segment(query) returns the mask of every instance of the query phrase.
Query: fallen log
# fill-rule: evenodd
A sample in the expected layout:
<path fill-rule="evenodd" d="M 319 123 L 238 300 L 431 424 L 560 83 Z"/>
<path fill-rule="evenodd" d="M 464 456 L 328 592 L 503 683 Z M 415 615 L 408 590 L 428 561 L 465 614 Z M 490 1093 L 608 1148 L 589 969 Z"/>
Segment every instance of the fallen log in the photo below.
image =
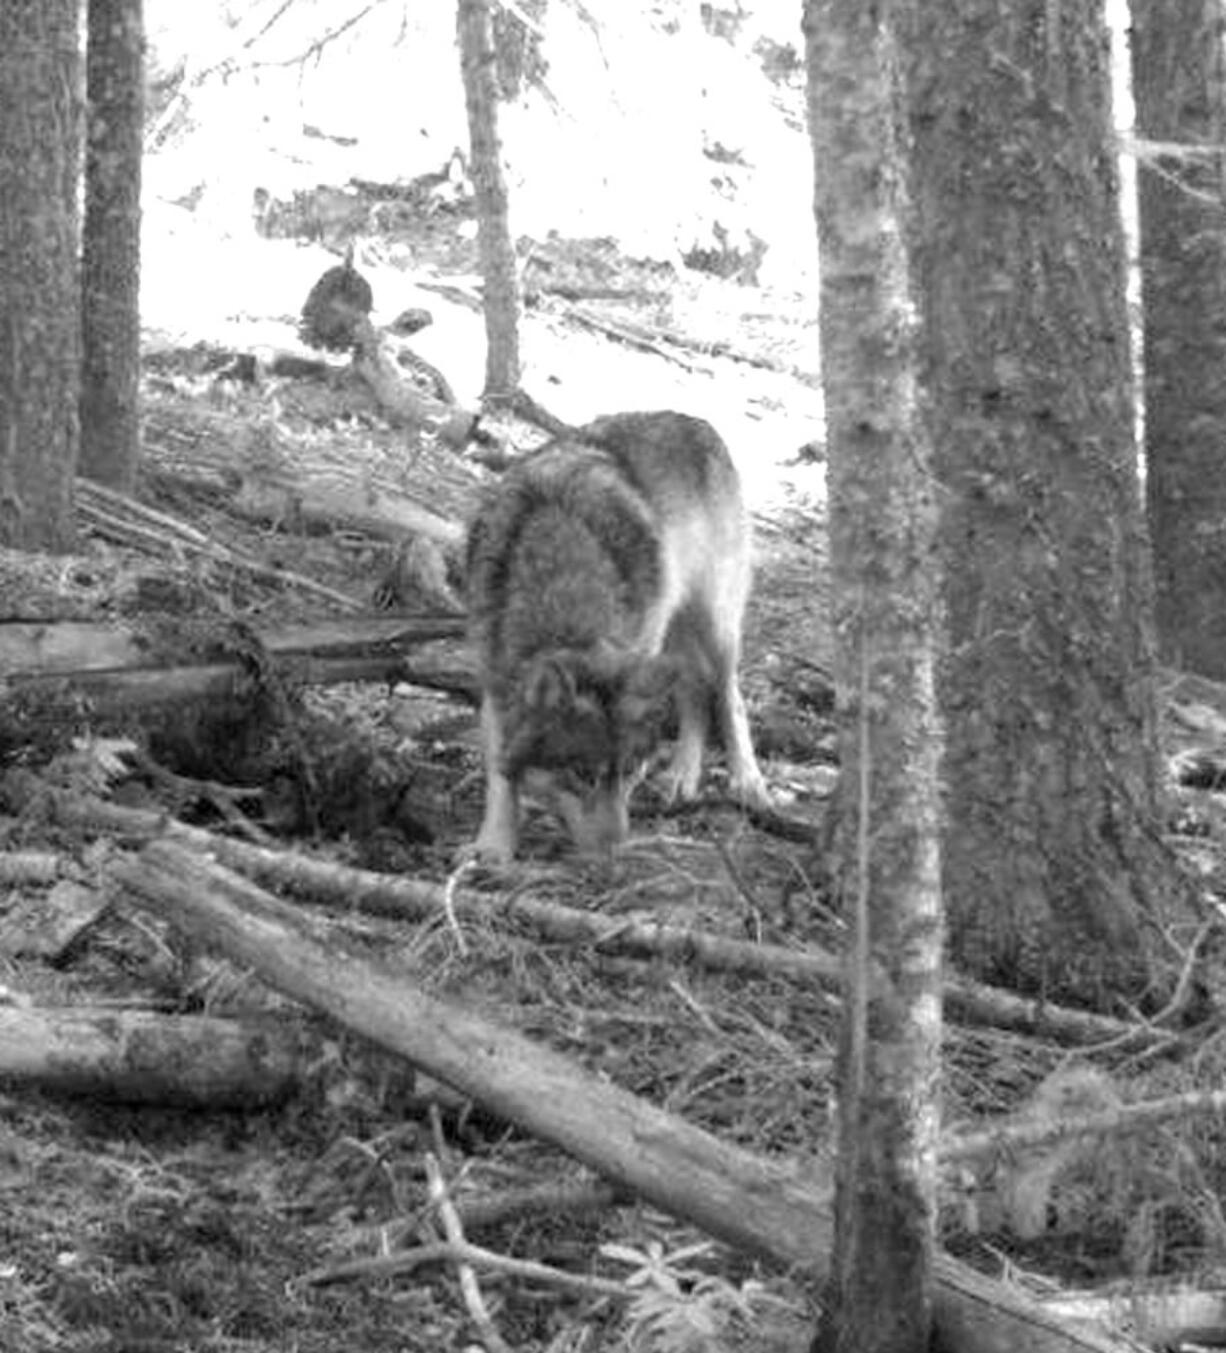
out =
<path fill-rule="evenodd" d="M 1147 1346 L 1155 1349 L 1226 1348 L 1226 1291 L 1214 1274 L 1206 1275 L 1203 1287 L 1192 1283 L 1174 1283 L 1169 1279 L 1131 1281 L 1117 1289 L 1104 1292 L 1067 1292 L 1044 1299 L 1051 1309 L 1075 1318 L 1126 1323 Z"/>
<path fill-rule="evenodd" d="M 284 1020 L 223 1019 L 93 1007 L 52 1009 L 0 1006 L 0 1080 L 31 1084 L 63 1094 L 82 1095 L 118 1102 L 209 1108 L 257 1108 L 283 1101 L 297 1087 L 301 1062 L 297 1036 Z"/>
<path fill-rule="evenodd" d="M 147 668 L 150 664 L 151 642 L 148 628 L 116 622 L 44 621 L 4 621 L 0 623 L 0 677 L 8 681 L 28 677 L 71 676 L 79 673 Z M 458 638 L 464 634 L 464 620 L 456 615 L 400 616 L 379 615 L 254 631 L 257 643 L 267 652 L 278 657 L 353 657 L 399 650 L 407 646 L 439 639 Z M 159 634 L 163 642 L 168 630 L 161 624 Z M 194 632 L 198 643 L 201 630 L 196 626 Z"/>
<path fill-rule="evenodd" d="M 394 542 L 409 534 L 426 535 L 445 549 L 460 550 L 465 530 L 459 521 L 445 518 L 392 487 L 351 472 L 315 470 L 308 479 L 300 475 L 292 479 L 248 477 L 228 504 L 237 516 L 261 522 L 294 522 L 302 526 L 316 525 L 334 529 L 342 527 Z"/>
<path fill-rule="evenodd" d="M 111 880 L 194 938 L 253 968 L 268 982 L 426 1070 L 522 1128 L 552 1142 L 617 1184 L 733 1245 L 802 1269 L 818 1281 L 828 1273 L 832 1233 L 829 1173 L 816 1166 L 787 1165 L 753 1156 L 587 1072 L 557 1053 L 452 1003 L 429 995 L 372 963 L 316 941 L 293 908 L 198 854 L 163 841 L 110 865 Z M 937 1340 L 950 1353 L 1080 1353 L 1137 1347 L 1121 1336 L 1057 1319 L 1031 1298 L 942 1254 L 937 1263 Z"/>
<path fill-rule="evenodd" d="M 159 624 L 156 653 L 148 629 L 136 624 L 38 621 L 0 622 L 0 717 L 7 701 L 23 699 L 44 718 L 54 718 L 63 705 L 76 709 L 83 697 L 96 709 L 113 710 L 235 695 L 250 669 L 238 650 L 267 655 L 272 674 L 283 674 L 299 685 L 326 685 L 350 681 L 398 681 L 412 678 L 404 650 L 435 640 L 460 638 L 464 632 L 464 620 L 452 615 L 390 617 L 379 614 L 255 633 L 255 642 L 235 643 L 229 652 L 224 626 L 219 625 L 208 654 L 200 655 L 201 627 L 184 627 L 183 650 L 189 656 L 193 646 L 204 661 L 174 663 L 170 627 Z"/>
<path fill-rule="evenodd" d="M 354 599 L 301 574 L 227 548 L 189 524 L 109 488 L 82 478 L 74 485 L 74 504 L 84 532 L 151 555 L 177 562 L 185 557 L 206 562 L 217 569 L 247 576 L 267 585 L 307 592 L 347 611 L 360 609 Z"/>
<path fill-rule="evenodd" d="M 101 832 L 124 839 L 148 841 L 165 836 L 209 854 L 265 887 L 292 891 L 308 899 L 371 915 L 420 921 L 446 916 L 482 918 L 498 912 L 529 925 L 548 939 L 589 945 L 608 953 L 696 962 L 709 969 L 764 976 L 778 975 L 837 989 L 842 979 L 841 959 L 814 947 L 794 948 L 711 935 L 645 918 L 614 917 L 541 899 L 519 885 L 507 896 L 467 887 L 458 878 L 449 886 L 420 879 L 384 874 L 311 857 L 300 852 L 251 844 L 168 819 L 163 813 L 117 805 L 89 796 L 56 791 L 40 795 L 56 821 L 77 830 Z M 943 997 L 957 1019 L 1030 1033 L 1075 1045 L 1129 1039 L 1143 1045 L 1163 1035 L 1149 1026 L 1059 1006 L 946 976 Z"/>
<path fill-rule="evenodd" d="M 15 956 L 36 956 L 53 963 L 59 961 L 69 949 L 98 919 L 107 908 L 107 900 L 100 890 L 69 878 L 61 878 L 49 891 L 21 890 L 0 919 L 0 954 Z"/>
<path fill-rule="evenodd" d="M 352 529 L 381 539 L 397 541 L 407 534 L 426 536 L 447 549 L 458 548 L 463 538 L 461 520 L 471 506 L 476 484 L 476 474 L 458 458 L 447 457 L 445 475 L 431 475 L 427 502 L 407 491 L 390 476 L 364 469 L 288 437 L 271 418 L 253 426 L 222 410 L 202 410 L 197 401 L 179 411 L 167 404 L 152 405 L 146 423 L 144 474 L 171 487 L 191 486 L 225 498 L 227 511 L 263 523 L 319 524 L 331 530 Z M 189 455 L 182 454 L 182 422 L 193 428 Z"/>
<path fill-rule="evenodd" d="M 353 317 L 354 345 L 352 365 L 342 373 L 354 389 L 373 402 L 388 422 L 432 435 L 441 446 L 457 453 L 473 442 L 486 448 L 480 455 L 435 455 L 422 479 L 429 489 L 418 496 L 406 490 L 400 476 L 360 469 L 291 438 L 271 419 L 255 427 L 218 412 L 157 403 L 146 418 L 146 476 L 225 497 L 231 513 L 258 521 L 352 529 L 378 538 L 399 541 L 405 537 L 430 540 L 448 556 L 459 557 L 464 535 L 463 521 L 470 513 L 480 484 L 478 462 L 506 460 L 507 452 L 481 423 L 481 410 L 457 406 L 445 376 L 417 353 L 394 345 L 363 316 Z M 555 436 L 573 429 L 519 389 L 508 400 L 509 411 Z M 439 397 L 426 392 L 406 373 L 404 362 L 435 385 Z M 104 501 L 101 521 L 111 530 L 110 518 L 141 514 L 141 505 L 131 505 L 128 513 L 110 511 Z M 184 422 L 192 426 L 190 459 L 179 454 Z"/>

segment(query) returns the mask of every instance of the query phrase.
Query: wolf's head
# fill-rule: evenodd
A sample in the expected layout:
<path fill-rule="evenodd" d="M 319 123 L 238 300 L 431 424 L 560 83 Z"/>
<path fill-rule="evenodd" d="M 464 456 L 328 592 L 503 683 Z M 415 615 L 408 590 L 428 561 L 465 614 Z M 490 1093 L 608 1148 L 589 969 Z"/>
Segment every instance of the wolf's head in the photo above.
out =
<path fill-rule="evenodd" d="M 580 853 L 603 853 L 625 840 L 628 832 L 628 799 L 643 775 L 665 729 L 680 671 L 677 661 L 667 654 L 643 659 L 604 645 L 591 650 L 565 649 L 538 654 L 529 661 L 505 711 L 504 773 L 562 819 Z"/>

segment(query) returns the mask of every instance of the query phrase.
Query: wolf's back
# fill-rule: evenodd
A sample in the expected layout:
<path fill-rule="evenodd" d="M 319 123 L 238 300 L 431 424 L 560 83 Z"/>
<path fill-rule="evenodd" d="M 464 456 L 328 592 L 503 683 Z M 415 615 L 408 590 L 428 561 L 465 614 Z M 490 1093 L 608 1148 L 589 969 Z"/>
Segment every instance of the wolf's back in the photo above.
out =
<path fill-rule="evenodd" d="M 718 502 L 739 493 L 738 479 L 727 447 L 712 425 L 700 418 L 680 413 L 662 411 L 622 413 L 599 418 L 577 430 L 579 440 L 602 448 L 615 460 L 627 480 L 660 511 L 677 502 L 690 504 Z"/>
<path fill-rule="evenodd" d="M 693 519 L 727 523 L 729 538 L 740 531 L 741 509 L 737 476 L 723 441 L 707 422 L 682 413 L 624 413 L 601 418 L 515 462 L 483 497 L 468 537 L 467 582 L 470 626 L 484 680 L 498 689 L 535 653 L 558 647 L 583 647 L 601 640 L 631 643 L 642 620 L 661 599 L 668 571 L 676 573 L 673 557 L 678 526 Z"/>
<path fill-rule="evenodd" d="M 659 591 L 661 562 L 656 515 L 613 458 L 599 448 L 570 440 L 554 442 L 512 466 L 483 498 L 469 532 L 467 556 L 467 594 L 470 628 L 484 679 L 499 688 L 534 653 L 557 647 L 580 647 L 626 632 Z"/>
<path fill-rule="evenodd" d="M 735 469 L 719 435 L 703 420 L 672 412 L 604 417 L 516 462 L 484 496 L 470 530 L 467 561 L 470 626 L 482 683 L 482 736 L 487 778 L 485 815 L 474 847 L 479 854 L 503 861 L 516 852 L 521 789 L 563 819 L 580 851 L 606 850 L 626 838 L 629 795 L 650 761 L 671 711 L 679 728 L 665 780 L 670 796 L 695 797 L 713 716 L 727 755 L 731 790 L 747 803 L 769 799 L 753 750 L 738 675 L 742 622 L 751 573 L 751 542 Z"/>

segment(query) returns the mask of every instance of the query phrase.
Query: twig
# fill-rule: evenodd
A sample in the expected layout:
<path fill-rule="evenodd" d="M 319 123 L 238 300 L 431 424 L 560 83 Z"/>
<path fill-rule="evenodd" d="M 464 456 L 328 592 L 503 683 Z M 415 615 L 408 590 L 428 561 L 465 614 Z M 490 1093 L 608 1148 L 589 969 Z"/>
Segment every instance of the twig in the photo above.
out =
<path fill-rule="evenodd" d="M 462 1293 L 469 1315 L 479 1331 L 489 1353 L 510 1353 L 509 1347 L 499 1334 L 482 1296 L 472 1264 L 465 1258 L 457 1257 L 455 1261 Z M 424 1157 L 429 1197 L 439 1214 L 448 1242 L 454 1246 L 462 1247 L 466 1245 L 461 1224 L 449 1197 L 438 1159 L 433 1152 L 427 1152 Z"/>
<path fill-rule="evenodd" d="M 761 940 L 762 932 L 762 910 L 733 858 L 725 840 L 721 837 L 716 837 L 714 843 L 726 873 L 736 892 L 743 898 L 752 919 L 753 933 L 756 940 Z"/>
<path fill-rule="evenodd" d="M 268 33 L 280 20 L 293 4 L 295 0 L 282 0 L 282 2 L 254 33 L 245 38 L 240 45 L 243 50 L 249 50 L 257 41 Z"/>
<path fill-rule="evenodd" d="M 582 306 L 572 305 L 565 312 L 565 316 L 616 341 L 649 353 L 680 366 L 689 373 L 697 370 L 695 364 L 664 347 L 637 327 L 604 319 L 592 313 Z"/>
<path fill-rule="evenodd" d="M 633 1195 L 606 1182 L 593 1179 L 528 1185 L 500 1190 L 497 1194 L 462 1198 L 453 1204 L 467 1232 L 491 1227 L 544 1214 L 554 1217 L 568 1216 L 591 1217 L 634 1202 Z M 420 1216 L 412 1216 L 379 1223 L 359 1231 L 375 1237 L 382 1251 L 389 1251 L 420 1225 Z"/>
<path fill-rule="evenodd" d="M 394 1255 L 352 1261 L 310 1271 L 298 1280 L 301 1285 L 319 1286 L 365 1278 L 378 1279 L 412 1271 L 427 1264 L 463 1262 L 486 1271 L 586 1295 L 599 1295 L 624 1300 L 632 1300 L 636 1293 L 621 1283 L 596 1277 L 572 1274 L 537 1262 L 514 1259 L 466 1241 L 454 1242 L 429 1243 Z"/>
<path fill-rule="evenodd" d="M 140 747 L 135 747 L 128 754 L 136 769 L 149 778 L 161 790 L 172 796 L 176 803 L 203 800 L 212 806 L 232 829 L 251 842 L 270 845 L 273 839 L 242 811 L 241 802 L 262 802 L 266 791 L 261 787 L 228 786 L 215 781 L 200 780 L 175 773 L 162 766 Z"/>
<path fill-rule="evenodd" d="M 311 43 L 298 55 L 273 61 L 254 61 L 250 63 L 252 69 L 263 67 L 279 68 L 297 65 L 305 65 L 308 60 L 322 52 L 325 47 L 357 24 L 381 4 L 383 0 L 373 0 L 347 20 L 333 28 Z"/>
<path fill-rule="evenodd" d="M 1188 948 L 1174 992 L 1165 1006 L 1151 1018 L 1138 1020 L 1136 1027 L 1093 1047 L 1092 1051 L 1097 1054 L 1129 1045 L 1147 1035 L 1158 1038 L 1164 1032 L 1162 1026 L 1168 1023 L 1186 1007 L 1191 998 L 1192 984 L 1199 952 L 1207 938 L 1221 923 L 1216 917 L 1211 917 L 1202 924 Z M 1172 1031 L 1165 1031 L 1168 1038 L 1177 1037 Z"/>
<path fill-rule="evenodd" d="M 472 875 L 475 870 L 475 860 L 467 859 L 448 875 L 444 888 L 442 901 L 443 911 L 448 927 L 456 943 L 458 955 L 463 956 L 467 955 L 467 945 L 456 914 L 456 893 L 461 882 Z"/>

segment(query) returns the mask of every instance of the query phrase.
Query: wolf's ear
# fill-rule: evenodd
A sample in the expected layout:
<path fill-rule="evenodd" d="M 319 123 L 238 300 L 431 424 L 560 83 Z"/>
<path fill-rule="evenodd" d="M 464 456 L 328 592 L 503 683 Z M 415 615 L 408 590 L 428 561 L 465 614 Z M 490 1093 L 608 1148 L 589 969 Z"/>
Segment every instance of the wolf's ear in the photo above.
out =
<path fill-rule="evenodd" d="M 657 736 L 668 715 L 673 697 L 684 675 L 683 664 L 671 655 L 660 655 L 635 664 L 627 672 L 618 707 L 621 723 L 632 728 L 645 727 L 654 730 Z"/>
<path fill-rule="evenodd" d="M 522 704 L 525 711 L 552 716 L 565 715 L 576 703 L 577 687 L 574 665 L 565 652 L 557 652 L 533 659 L 524 674 L 522 685 Z"/>

